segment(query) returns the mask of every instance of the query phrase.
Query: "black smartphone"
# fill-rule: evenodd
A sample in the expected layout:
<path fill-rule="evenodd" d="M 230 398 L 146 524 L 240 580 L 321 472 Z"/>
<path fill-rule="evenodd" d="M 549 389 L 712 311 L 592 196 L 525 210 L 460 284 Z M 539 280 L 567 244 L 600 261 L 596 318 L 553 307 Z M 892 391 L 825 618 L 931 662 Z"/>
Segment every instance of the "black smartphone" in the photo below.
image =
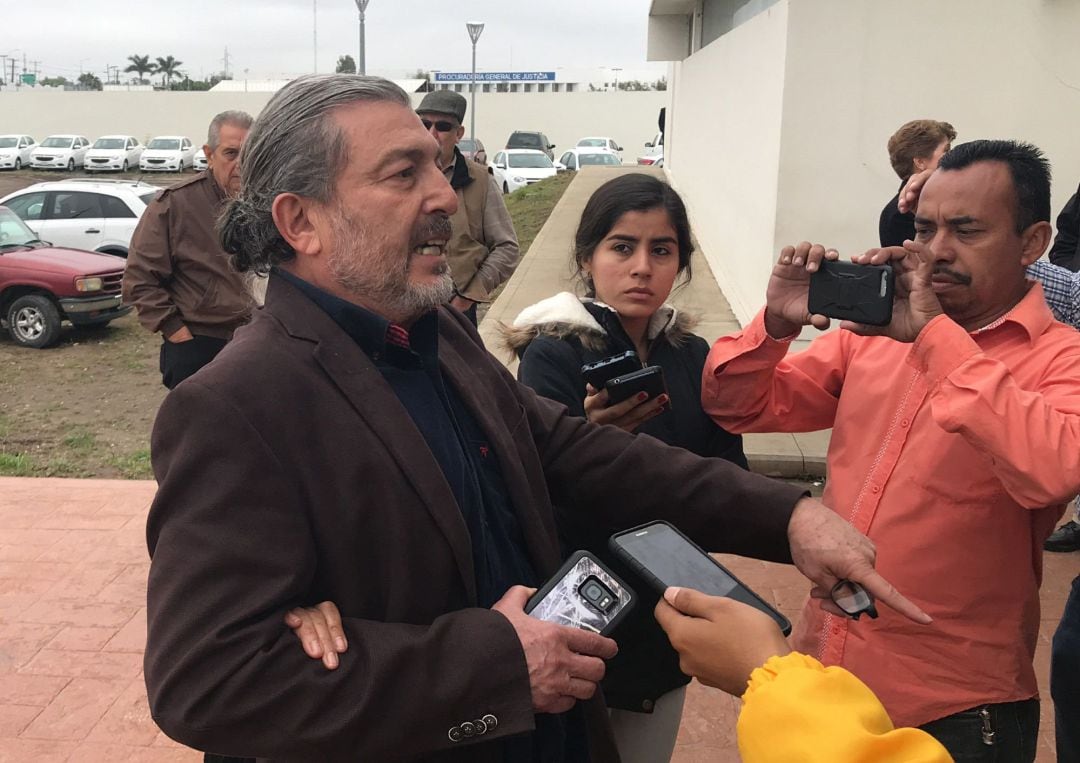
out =
<path fill-rule="evenodd" d="M 726 597 L 750 605 L 770 616 L 787 636 L 791 631 L 791 624 L 789 620 L 750 589 L 697 545 L 668 522 L 657 521 L 613 535 L 608 542 L 611 550 L 646 582 L 662 593 L 669 585 L 694 589 L 710 595 Z"/>
<path fill-rule="evenodd" d="M 894 272 L 890 265 L 861 265 L 837 261 L 823 260 L 818 270 L 811 275 L 808 299 L 808 309 L 810 313 L 871 325 L 882 326 L 891 322 L 894 296 Z"/>
<path fill-rule="evenodd" d="M 602 389 L 610 379 L 632 372 L 641 368 L 641 363 L 635 351 L 629 350 L 622 353 L 583 365 L 581 371 L 584 381 L 592 386 L 598 391 Z"/>
<path fill-rule="evenodd" d="M 665 393 L 667 390 L 662 368 L 658 366 L 650 366 L 625 374 L 609 380 L 604 388 L 608 390 L 609 406 L 621 402 L 643 391 L 648 393 L 649 400 Z"/>
<path fill-rule="evenodd" d="M 590 631 L 606 636 L 613 632 L 631 610 L 636 600 L 636 595 L 629 586 L 597 559 L 586 551 L 577 551 L 566 561 L 555 575 L 526 602 L 525 612 L 538 619 Z"/>

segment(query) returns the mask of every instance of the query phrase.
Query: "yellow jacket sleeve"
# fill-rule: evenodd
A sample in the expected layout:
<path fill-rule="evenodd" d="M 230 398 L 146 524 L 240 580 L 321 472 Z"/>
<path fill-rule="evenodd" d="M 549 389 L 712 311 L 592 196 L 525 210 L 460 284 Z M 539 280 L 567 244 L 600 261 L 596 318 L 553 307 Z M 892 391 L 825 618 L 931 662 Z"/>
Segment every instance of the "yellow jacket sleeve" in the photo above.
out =
<path fill-rule="evenodd" d="M 851 673 L 839 667 L 826 668 L 814 658 L 796 652 L 772 658 L 752 673 L 737 726 L 738 743 L 743 763 L 952 763 L 952 757 L 934 738 L 920 730 L 912 728 L 895 729 L 883 706 L 869 688 Z"/>

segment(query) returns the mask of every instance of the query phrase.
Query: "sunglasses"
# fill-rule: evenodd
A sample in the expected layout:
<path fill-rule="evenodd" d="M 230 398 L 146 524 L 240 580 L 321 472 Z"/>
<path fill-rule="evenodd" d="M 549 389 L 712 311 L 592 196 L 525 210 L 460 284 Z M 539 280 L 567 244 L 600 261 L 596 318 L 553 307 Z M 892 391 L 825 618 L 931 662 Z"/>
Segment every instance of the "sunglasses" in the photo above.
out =
<path fill-rule="evenodd" d="M 874 620 L 879 616 L 872 596 L 860 585 L 853 581 L 841 579 L 837 582 L 831 590 L 831 597 L 834 603 L 848 616 L 856 620 L 864 613 Z"/>
<path fill-rule="evenodd" d="M 434 122 L 426 119 L 422 119 L 421 122 L 425 130 L 430 130 L 433 125 L 439 133 L 445 133 L 450 131 L 456 129 L 456 125 L 452 122 L 443 120 L 435 121 Z"/>

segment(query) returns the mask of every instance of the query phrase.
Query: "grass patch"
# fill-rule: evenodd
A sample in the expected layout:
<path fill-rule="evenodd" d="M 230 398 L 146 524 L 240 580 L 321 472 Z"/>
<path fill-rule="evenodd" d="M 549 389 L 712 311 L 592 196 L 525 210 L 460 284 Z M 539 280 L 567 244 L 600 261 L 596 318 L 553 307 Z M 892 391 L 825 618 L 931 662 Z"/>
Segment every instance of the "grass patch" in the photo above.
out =
<path fill-rule="evenodd" d="M 505 197 L 507 208 L 512 218 L 522 253 L 526 253 L 540 230 L 546 222 L 552 211 L 573 179 L 575 173 L 564 172 L 539 182 L 522 188 Z"/>
<path fill-rule="evenodd" d="M 33 470 L 33 463 L 29 456 L 25 454 L 0 453 L 0 476 L 14 476 L 18 477 L 31 475 Z"/>
<path fill-rule="evenodd" d="M 82 430 L 69 435 L 63 438 L 63 444 L 68 448 L 82 453 L 86 453 L 94 449 L 95 445 L 95 435 L 89 431 Z"/>
<path fill-rule="evenodd" d="M 150 450 L 142 449 L 124 456 L 114 456 L 109 459 L 110 464 L 118 470 L 125 479 L 153 479 L 150 457 Z"/>

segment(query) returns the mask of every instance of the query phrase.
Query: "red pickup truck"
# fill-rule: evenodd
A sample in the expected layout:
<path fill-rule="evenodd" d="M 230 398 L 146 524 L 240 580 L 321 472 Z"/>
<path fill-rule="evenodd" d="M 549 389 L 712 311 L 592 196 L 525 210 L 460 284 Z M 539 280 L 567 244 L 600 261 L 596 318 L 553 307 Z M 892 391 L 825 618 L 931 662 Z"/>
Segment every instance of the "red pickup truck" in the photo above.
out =
<path fill-rule="evenodd" d="M 39 240 L 34 232 L 19 218 L 5 207 L 0 207 L 0 327 L 6 328 L 15 342 L 26 347 L 45 348 L 59 340 L 62 321 L 66 320 L 75 326 L 101 326 L 131 311 L 131 306 L 122 306 L 120 292 L 125 260 L 116 256 L 55 247 Z"/>

